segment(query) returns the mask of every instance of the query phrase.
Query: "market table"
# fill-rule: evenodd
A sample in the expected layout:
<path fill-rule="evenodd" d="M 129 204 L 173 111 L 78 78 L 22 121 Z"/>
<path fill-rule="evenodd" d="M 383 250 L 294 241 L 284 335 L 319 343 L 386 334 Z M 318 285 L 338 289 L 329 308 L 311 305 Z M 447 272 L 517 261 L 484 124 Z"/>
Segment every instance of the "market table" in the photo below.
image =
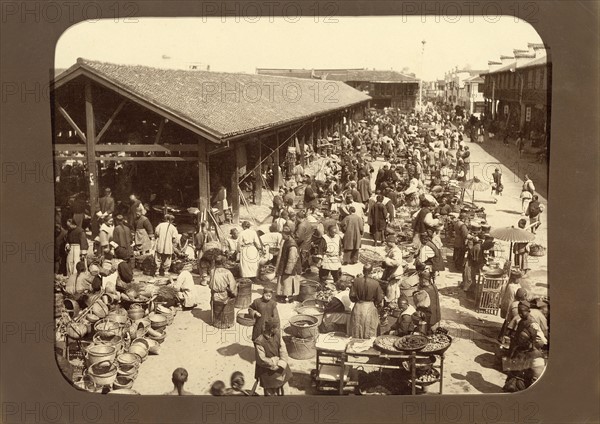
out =
<path fill-rule="evenodd" d="M 336 384 L 340 395 L 343 395 L 345 387 L 358 387 L 358 381 L 352 378 L 352 370 L 353 366 L 370 367 L 381 369 L 395 369 L 400 370 L 404 369 L 402 362 L 410 360 L 411 386 L 411 394 L 416 395 L 416 387 L 426 385 L 417 381 L 416 370 L 416 364 L 418 359 L 427 359 L 431 356 L 440 357 L 440 365 L 431 365 L 439 370 L 439 394 L 443 393 L 444 353 L 438 354 L 433 353 L 423 354 L 412 352 L 394 354 L 381 352 L 373 347 L 359 351 L 354 348 L 359 344 L 364 344 L 365 340 L 348 338 L 345 348 L 338 346 L 325 347 L 317 343 L 316 369 L 317 373 L 315 377 L 316 387 L 319 392 L 323 386 Z M 326 378 L 321 374 L 325 371 L 329 373 Z M 318 336 L 328 337 L 325 333 Z M 332 366 L 337 367 L 334 373 Z"/>

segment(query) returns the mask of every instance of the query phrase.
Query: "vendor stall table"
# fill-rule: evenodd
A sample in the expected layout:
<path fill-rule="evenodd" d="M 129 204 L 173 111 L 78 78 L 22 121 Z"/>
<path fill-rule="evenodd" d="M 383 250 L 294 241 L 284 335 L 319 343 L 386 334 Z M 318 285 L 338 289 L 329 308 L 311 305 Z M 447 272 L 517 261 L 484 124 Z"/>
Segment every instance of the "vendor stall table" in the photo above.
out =
<path fill-rule="evenodd" d="M 317 346 L 316 367 L 317 373 L 315 379 L 317 392 L 328 386 L 337 385 L 339 394 L 343 396 L 345 388 L 354 388 L 358 386 L 354 367 L 372 367 L 380 369 L 393 369 L 400 370 L 404 369 L 402 362 L 410 360 L 411 386 L 411 394 L 416 395 L 416 386 L 423 386 L 416 379 L 416 359 L 426 359 L 430 354 L 405 353 L 391 354 L 384 353 L 372 347 L 360 352 L 353 350 L 353 344 L 365 342 L 363 340 L 351 339 L 344 350 L 336 349 L 328 349 Z M 439 386 L 439 395 L 443 392 L 444 354 L 436 354 L 440 359 L 439 365 L 433 367 L 438 368 L 440 373 Z M 332 372 L 333 368 L 337 367 L 336 371 Z"/>

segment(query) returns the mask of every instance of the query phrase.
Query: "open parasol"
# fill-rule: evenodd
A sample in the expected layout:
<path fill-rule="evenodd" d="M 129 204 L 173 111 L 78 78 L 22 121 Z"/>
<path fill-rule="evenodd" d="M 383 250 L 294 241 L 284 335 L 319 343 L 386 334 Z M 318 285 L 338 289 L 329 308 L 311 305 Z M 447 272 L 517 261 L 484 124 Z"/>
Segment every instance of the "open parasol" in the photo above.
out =
<path fill-rule="evenodd" d="M 461 201 L 464 200 L 464 194 L 466 190 L 472 191 L 473 193 L 472 201 L 475 202 L 475 198 L 474 195 L 475 191 L 485 191 L 489 189 L 489 185 L 485 182 L 476 177 L 473 178 L 473 179 L 458 183 L 463 190 Z"/>
<path fill-rule="evenodd" d="M 533 241 L 535 238 L 535 234 L 532 233 L 523 229 L 512 227 L 505 227 L 501 228 L 495 228 L 490 231 L 490 235 L 496 239 L 509 242 L 511 243 L 509 253 L 509 261 L 511 260 L 512 254 L 512 247 L 513 243 L 524 243 Z"/>

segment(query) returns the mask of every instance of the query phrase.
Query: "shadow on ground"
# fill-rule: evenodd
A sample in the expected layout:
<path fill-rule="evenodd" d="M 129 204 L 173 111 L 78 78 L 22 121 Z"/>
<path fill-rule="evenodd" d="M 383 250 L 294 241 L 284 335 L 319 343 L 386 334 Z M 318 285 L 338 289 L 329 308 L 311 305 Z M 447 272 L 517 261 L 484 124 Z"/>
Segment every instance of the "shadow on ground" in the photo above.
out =
<path fill-rule="evenodd" d="M 253 363 L 255 359 L 255 352 L 253 347 L 249 346 L 242 345 L 238 343 L 234 343 L 217 349 L 217 353 L 224 356 L 237 356 L 241 359 L 249 363 Z"/>
<path fill-rule="evenodd" d="M 471 386 L 482 393 L 498 393 L 502 392 L 502 387 L 492 383 L 486 381 L 480 373 L 471 371 L 469 371 L 464 375 L 456 373 L 451 373 L 451 375 L 454 379 L 468 382 Z"/>

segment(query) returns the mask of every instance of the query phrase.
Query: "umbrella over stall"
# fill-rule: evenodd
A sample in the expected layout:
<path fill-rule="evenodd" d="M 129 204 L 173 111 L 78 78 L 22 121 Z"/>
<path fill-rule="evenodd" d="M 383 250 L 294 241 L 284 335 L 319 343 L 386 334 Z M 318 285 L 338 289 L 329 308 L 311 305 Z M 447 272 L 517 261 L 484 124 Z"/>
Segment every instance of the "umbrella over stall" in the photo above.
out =
<path fill-rule="evenodd" d="M 490 231 L 490 235 L 496 239 L 499 240 L 510 242 L 509 261 L 511 260 L 512 256 L 512 251 L 513 243 L 527 243 L 533 241 L 535 238 L 535 234 L 520 228 L 516 228 L 514 226 L 510 227 L 495 228 Z"/>
<path fill-rule="evenodd" d="M 475 203 L 475 199 L 474 195 L 475 191 L 487 191 L 490 185 L 476 177 L 475 178 L 462 182 L 460 182 L 459 185 L 463 190 L 461 197 L 461 201 L 465 200 L 464 199 L 464 195 L 466 190 L 473 191 L 472 200 Z"/>

